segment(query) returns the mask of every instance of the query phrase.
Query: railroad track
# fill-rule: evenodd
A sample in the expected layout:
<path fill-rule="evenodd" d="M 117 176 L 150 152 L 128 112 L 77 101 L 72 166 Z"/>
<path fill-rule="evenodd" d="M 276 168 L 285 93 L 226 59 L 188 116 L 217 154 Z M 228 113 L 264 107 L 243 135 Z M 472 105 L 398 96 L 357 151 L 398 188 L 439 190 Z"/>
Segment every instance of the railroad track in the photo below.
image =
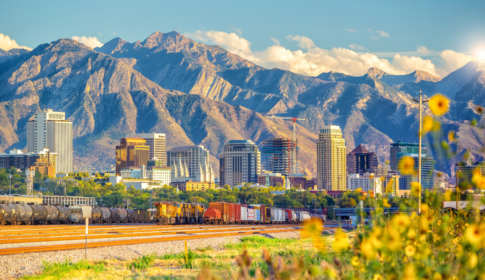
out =
<path fill-rule="evenodd" d="M 90 234 L 88 235 L 88 239 L 124 238 L 129 237 L 152 236 L 183 234 L 193 234 L 219 232 L 235 232 L 243 230 L 260 230 L 286 228 L 291 227 L 291 225 L 282 225 L 266 226 L 247 226 L 223 227 L 192 227 L 174 228 L 144 229 L 117 230 L 109 229 L 102 231 L 90 230 Z M 65 241 L 78 240 L 85 240 L 84 230 L 81 231 L 71 232 L 63 232 L 55 234 L 43 234 L 5 235 L 0 235 L 0 244 L 28 243 L 37 242 Z"/>
<path fill-rule="evenodd" d="M 299 231 L 301 226 L 286 226 L 286 228 L 272 229 L 253 229 L 246 231 L 239 229 L 239 231 L 234 231 L 212 234 L 187 235 L 166 237 L 148 238 L 137 239 L 119 240 L 96 242 L 87 242 L 87 248 L 94 248 L 114 246 L 130 245 L 148 243 L 163 242 L 187 240 L 212 238 L 221 237 L 239 236 L 259 234 L 277 233 Z M 42 246 L 35 246 L 12 248 L 4 249 L 0 249 L 0 255 L 9 255 L 27 253 L 45 252 L 54 251 L 85 249 L 85 243 L 75 243 L 73 244 L 52 245 Z"/>

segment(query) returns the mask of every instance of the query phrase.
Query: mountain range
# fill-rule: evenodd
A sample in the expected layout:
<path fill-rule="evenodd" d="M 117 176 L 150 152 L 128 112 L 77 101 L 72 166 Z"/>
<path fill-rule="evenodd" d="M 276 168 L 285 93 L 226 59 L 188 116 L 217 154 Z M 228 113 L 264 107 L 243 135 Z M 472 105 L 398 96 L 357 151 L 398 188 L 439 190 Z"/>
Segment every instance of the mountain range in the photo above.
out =
<path fill-rule="evenodd" d="M 349 152 L 360 144 L 378 154 L 381 163 L 388 159 L 390 143 L 397 140 L 417 142 L 418 106 L 413 100 L 422 88 L 425 99 L 440 91 L 451 99 L 450 111 L 441 120 L 444 133 L 450 130 L 457 131 L 460 152 L 465 148 L 473 148 L 477 159 L 482 157 L 483 133 L 470 125 L 470 120 L 476 117 L 481 123 L 481 116 L 476 114 L 476 105 L 484 106 L 485 71 L 483 65 L 473 61 L 442 79 L 420 70 L 406 75 L 392 75 L 373 67 L 365 75 L 357 77 L 335 72 L 322 73 L 314 78 L 279 69 L 266 69 L 227 51 L 219 46 L 212 46 L 196 42 L 174 31 L 169 33 L 156 32 L 144 40 L 133 43 L 117 38 L 94 50 L 71 39 L 63 39 L 40 45 L 30 52 L 24 50 L 0 52 L 0 149 L 26 148 L 26 123 L 36 111 L 47 108 L 63 111 L 74 124 L 75 167 L 85 170 L 105 170 L 114 164 L 114 147 L 123 136 L 135 132 L 166 132 L 168 148 L 185 145 L 201 144 L 210 150 L 213 167 L 218 168 L 217 155 L 222 152 L 224 143 L 233 139 L 250 139 L 257 143 L 271 137 L 292 137 L 292 123 L 265 117 L 271 115 L 308 118 L 307 122 L 297 123 L 297 133 L 300 146 L 300 166 L 310 177 L 316 173 L 316 143 L 321 126 L 332 124 L 341 126 Z M 437 162 L 436 168 L 451 174 L 454 161 L 442 156 L 434 147 L 435 141 L 430 137 L 424 140 L 431 146 Z M 426 106 L 423 113 L 431 114 Z"/>

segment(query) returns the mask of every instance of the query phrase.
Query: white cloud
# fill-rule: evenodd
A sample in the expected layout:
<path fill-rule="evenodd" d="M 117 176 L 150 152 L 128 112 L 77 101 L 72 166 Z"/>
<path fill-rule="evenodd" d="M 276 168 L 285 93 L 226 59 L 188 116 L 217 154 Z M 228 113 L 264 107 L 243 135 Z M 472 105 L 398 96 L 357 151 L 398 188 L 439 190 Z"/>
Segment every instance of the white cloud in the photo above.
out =
<path fill-rule="evenodd" d="M 344 29 L 350 32 L 354 32 L 357 33 L 357 30 L 348 28 L 346 28 Z"/>
<path fill-rule="evenodd" d="M 458 53 L 454 51 L 450 50 L 445 50 L 440 53 L 440 57 L 442 62 L 442 68 L 438 70 L 439 74 L 441 74 L 441 76 L 444 76 L 451 72 L 452 72 L 462 67 L 473 59 L 473 57 L 462 53 Z"/>
<path fill-rule="evenodd" d="M 274 45 L 280 46 L 280 41 L 277 39 L 271 37 L 270 39 L 273 41 Z"/>
<path fill-rule="evenodd" d="M 103 46 L 103 44 L 95 37 L 87 37 L 83 36 L 81 37 L 77 36 L 73 36 L 72 39 L 77 41 L 89 47 L 94 49 L 94 48 Z"/>
<path fill-rule="evenodd" d="M 379 38 L 380 37 L 371 36 L 369 37 L 375 40 L 378 40 Z"/>
<path fill-rule="evenodd" d="M 417 53 L 423 54 L 424 55 L 429 54 L 432 52 L 424 46 L 417 46 Z"/>
<path fill-rule="evenodd" d="M 366 48 L 357 44 L 350 44 L 349 47 L 354 50 L 367 50 Z"/>
<path fill-rule="evenodd" d="M 375 31 L 382 37 L 390 37 L 388 33 L 384 31 Z"/>
<path fill-rule="evenodd" d="M 418 50 L 425 51 L 419 47 L 417 52 L 395 53 L 387 59 L 368 52 L 358 53 L 353 50 L 345 48 L 333 48 L 328 50 L 317 47 L 311 39 L 305 36 L 293 35 L 286 36 L 288 40 L 296 41 L 300 49 L 294 51 L 281 46 L 278 40 L 272 39 L 274 44 L 261 51 L 252 51 L 250 42 L 234 33 L 228 33 L 217 31 L 198 31 L 191 34 L 185 34 L 191 38 L 206 43 L 219 45 L 229 51 L 264 67 L 271 68 L 278 68 L 310 76 L 316 76 L 323 72 L 334 71 L 352 75 L 362 75 L 367 72 L 369 68 L 376 67 L 390 74 L 407 74 L 417 70 L 422 70 L 438 76 L 442 77 L 462 66 L 473 58 L 470 56 L 449 50 L 444 51 L 439 54 L 442 64 L 438 66 L 434 64 L 432 60 L 420 58 Z M 364 47 L 353 44 L 348 47 L 358 50 Z"/>
<path fill-rule="evenodd" d="M 17 48 L 31 50 L 33 49 L 25 46 L 19 46 L 16 41 L 12 39 L 8 36 L 0 33 L 0 49 L 2 49 L 6 51 L 8 51 L 11 49 Z"/>

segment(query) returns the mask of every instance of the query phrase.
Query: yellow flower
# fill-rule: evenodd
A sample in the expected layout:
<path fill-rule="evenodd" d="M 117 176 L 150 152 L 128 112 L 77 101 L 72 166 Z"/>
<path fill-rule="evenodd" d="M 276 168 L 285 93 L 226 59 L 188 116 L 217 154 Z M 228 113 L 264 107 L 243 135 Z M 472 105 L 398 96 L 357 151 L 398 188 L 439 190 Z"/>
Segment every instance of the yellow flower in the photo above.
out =
<path fill-rule="evenodd" d="M 361 244 L 361 251 L 364 256 L 368 259 L 370 260 L 374 260 L 375 259 L 377 255 L 370 241 L 366 239 Z"/>
<path fill-rule="evenodd" d="M 319 219 L 312 219 L 309 221 L 304 223 L 303 235 L 309 237 L 311 237 L 315 235 L 319 235 L 323 232 L 324 226 L 323 222 Z"/>
<path fill-rule="evenodd" d="M 383 246 L 383 232 L 382 228 L 376 226 L 370 235 L 369 240 L 376 249 L 381 249 Z"/>
<path fill-rule="evenodd" d="M 360 262 L 359 263 L 359 258 L 357 256 L 353 256 L 355 257 L 352 257 L 351 261 L 351 265 L 355 267 L 359 266 Z"/>
<path fill-rule="evenodd" d="M 415 247 L 412 245 L 407 245 L 405 248 L 405 254 L 409 257 L 411 257 L 415 255 L 416 251 L 416 247 Z"/>
<path fill-rule="evenodd" d="M 383 277 L 379 274 L 375 274 L 374 273 L 373 280 L 383 280 Z"/>
<path fill-rule="evenodd" d="M 332 245 L 332 247 L 335 252 L 339 252 L 345 250 L 347 250 L 349 247 L 349 239 L 347 235 L 342 229 L 338 228 L 335 232 L 335 239 Z"/>
<path fill-rule="evenodd" d="M 383 206 L 386 208 L 388 208 L 392 206 L 388 203 L 388 199 L 384 198 L 383 201 Z"/>
<path fill-rule="evenodd" d="M 432 113 L 437 116 L 441 116 L 445 114 L 449 109 L 449 99 L 441 94 L 435 94 L 429 101 L 429 107 Z"/>
<path fill-rule="evenodd" d="M 465 234 L 464 234 L 467 241 L 476 246 L 479 246 L 481 240 L 483 235 L 485 235 L 485 232 L 483 232 L 483 227 L 479 227 L 478 225 L 474 224 L 471 225 L 466 229 Z"/>
<path fill-rule="evenodd" d="M 410 263 L 406 265 L 404 272 L 403 279 L 406 280 L 412 280 L 416 279 L 416 271 L 413 264 L 411 263 Z"/>
<path fill-rule="evenodd" d="M 406 156 L 406 157 L 401 158 L 400 162 L 399 160 L 398 168 L 402 175 L 410 175 L 414 174 L 414 165 L 415 163 L 414 158 Z"/>
<path fill-rule="evenodd" d="M 420 182 L 411 182 L 411 194 L 416 197 L 418 197 L 420 192 L 421 187 L 419 183 Z"/>
<path fill-rule="evenodd" d="M 387 248 L 391 251 L 397 251 L 401 249 L 402 243 L 400 233 L 396 229 L 392 228 L 388 228 L 387 237 Z"/>
<path fill-rule="evenodd" d="M 412 228 L 410 228 L 407 235 L 409 239 L 413 240 L 414 239 L 415 239 L 417 235 L 415 230 Z"/>
<path fill-rule="evenodd" d="M 433 128 L 433 124 L 434 122 L 433 117 L 429 116 L 425 116 L 423 119 L 422 128 L 422 133 L 423 135 L 432 130 Z"/>
<path fill-rule="evenodd" d="M 444 198 L 445 196 L 445 201 L 451 201 L 451 196 L 453 192 L 451 190 L 447 190 L 446 192 L 445 190 Z"/>
<path fill-rule="evenodd" d="M 403 213 L 399 213 L 394 216 L 392 220 L 394 226 L 401 232 L 405 231 L 411 224 L 411 220 L 410 220 L 409 216 Z"/>
<path fill-rule="evenodd" d="M 442 280 L 443 278 L 440 273 L 436 272 L 433 274 L 433 280 Z"/>
<path fill-rule="evenodd" d="M 468 255 L 468 259 L 467 266 L 470 270 L 471 269 L 475 268 L 478 262 L 478 256 L 474 253 L 472 253 Z"/>
<path fill-rule="evenodd" d="M 448 136 L 448 140 L 451 142 L 455 141 L 455 135 L 454 131 L 449 131 Z"/>

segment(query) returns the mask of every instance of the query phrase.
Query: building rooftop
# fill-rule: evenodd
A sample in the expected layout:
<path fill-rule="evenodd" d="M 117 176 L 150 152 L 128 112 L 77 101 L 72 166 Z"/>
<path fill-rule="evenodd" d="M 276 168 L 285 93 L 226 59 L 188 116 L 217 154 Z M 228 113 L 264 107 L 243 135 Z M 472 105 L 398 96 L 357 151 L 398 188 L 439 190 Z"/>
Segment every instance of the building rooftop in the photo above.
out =
<path fill-rule="evenodd" d="M 231 140 L 226 144 L 248 144 L 255 145 L 255 143 L 253 141 L 249 140 Z"/>
<path fill-rule="evenodd" d="M 418 147 L 419 145 L 420 144 L 416 143 L 403 142 L 399 140 L 397 142 L 393 143 L 391 143 L 391 146 L 403 146 Z M 422 147 L 426 147 L 426 144 L 422 144 Z"/>
<path fill-rule="evenodd" d="M 203 145 L 195 145 L 191 146 L 187 146 L 175 147 L 169 150 L 170 151 L 174 152 L 181 151 L 185 151 L 195 148 L 200 148 L 205 149 Z"/>

